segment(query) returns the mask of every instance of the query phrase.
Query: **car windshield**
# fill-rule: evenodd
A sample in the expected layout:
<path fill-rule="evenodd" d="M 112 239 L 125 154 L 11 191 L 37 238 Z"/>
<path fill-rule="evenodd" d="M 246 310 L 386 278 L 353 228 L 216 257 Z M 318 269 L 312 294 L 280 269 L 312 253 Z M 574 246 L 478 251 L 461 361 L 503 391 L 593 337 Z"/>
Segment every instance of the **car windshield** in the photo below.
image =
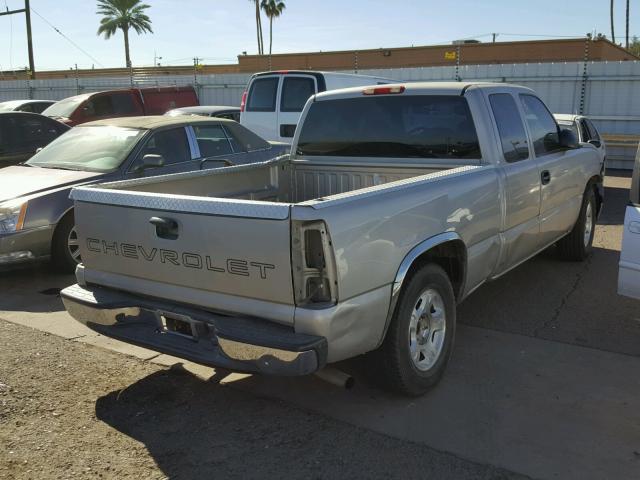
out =
<path fill-rule="evenodd" d="M 137 142 L 144 134 L 146 130 L 108 126 L 78 126 L 59 137 L 25 163 L 30 166 L 46 168 L 55 168 L 99 172 L 106 172 L 114 170 L 120 166 Z"/>
<path fill-rule="evenodd" d="M 47 108 L 42 112 L 43 115 L 51 117 L 60 117 L 69 118 L 71 115 L 81 103 L 88 98 L 85 96 L 79 96 L 75 97 L 71 97 L 57 102 L 53 104 Z"/>
<path fill-rule="evenodd" d="M 0 112 L 13 111 L 13 110 L 16 106 L 21 105 L 17 102 L 1 102 L 0 105 Z"/>

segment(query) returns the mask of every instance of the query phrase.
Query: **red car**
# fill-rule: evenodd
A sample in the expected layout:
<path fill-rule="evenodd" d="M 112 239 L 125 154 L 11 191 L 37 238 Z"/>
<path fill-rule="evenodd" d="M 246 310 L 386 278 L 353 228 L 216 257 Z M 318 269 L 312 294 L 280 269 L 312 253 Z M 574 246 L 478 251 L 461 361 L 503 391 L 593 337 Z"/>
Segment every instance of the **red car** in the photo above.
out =
<path fill-rule="evenodd" d="M 169 110 L 180 107 L 199 106 L 199 100 L 193 87 L 162 87 L 105 91 L 85 94 L 67 98 L 55 103 L 41 113 L 71 126 L 91 121 L 118 117 L 152 115 L 161 115 Z"/>

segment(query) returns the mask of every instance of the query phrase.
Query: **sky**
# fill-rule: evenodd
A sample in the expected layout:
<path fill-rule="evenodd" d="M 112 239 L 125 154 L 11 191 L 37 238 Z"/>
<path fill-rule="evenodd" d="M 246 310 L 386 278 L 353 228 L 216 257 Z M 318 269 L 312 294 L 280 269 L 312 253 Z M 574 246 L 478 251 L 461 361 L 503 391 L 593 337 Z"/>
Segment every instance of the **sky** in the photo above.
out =
<path fill-rule="evenodd" d="M 285 0 L 287 7 L 282 17 L 274 21 L 273 53 L 383 48 L 417 45 L 446 44 L 456 39 L 473 38 L 491 42 L 491 32 L 499 33 L 497 41 L 583 36 L 588 32 L 600 32 L 609 36 L 609 0 L 478 0 L 322 0 Z M 133 32 L 130 37 L 132 62 L 136 66 L 152 66 L 157 61 L 164 65 L 192 64 L 194 57 L 202 58 L 205 64 L 235 63 L 242 52 L 257 54 L 254 8 L 249 0 L 147 0 L 154 33 L 139 36 Z M 109 41 L 96 35 L 99 22 L 95 0 L 31 0 L 34 53 L 36 70 L 79 68 L 120 67 L 125 66 L 123 37 L 120 32 Z M 24 14 L 0 17 L 0 70 L 20 69 L 28 65 Z M 616 42 L 624 42 L 625 18 L 625 0 L 617 0 L 615 19 Z M 640 1 L 631 3 L 630 34 L 640 36 Z M 24 0 L 0 0 L 1 10 L 23 8 Z M 268 48 L 268 20 L 263 18 L 265 44 Z M 52 28 L 57 28 L 66 38 Z"/>

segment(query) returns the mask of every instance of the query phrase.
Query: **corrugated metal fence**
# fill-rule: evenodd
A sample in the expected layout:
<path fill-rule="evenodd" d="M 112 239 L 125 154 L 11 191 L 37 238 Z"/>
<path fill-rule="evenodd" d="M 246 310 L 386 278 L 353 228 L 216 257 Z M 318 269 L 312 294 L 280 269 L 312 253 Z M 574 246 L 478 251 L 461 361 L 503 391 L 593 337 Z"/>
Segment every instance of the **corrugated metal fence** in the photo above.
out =
<path fill-rule="evenodd" d="M 472 80 L 516 83 L 530 87 L 540 95 L 555 113 L 582 113 L 591 117 L 602 133 L 623 138 L 640 135 L 640 62 L 570 62 L 563 63 L 470 65 L 397 69 L 362 70 L 357 73 L 380 76 L 405 81 L 429 81 Z M 0 101 L 25 98 L 60 99 L 81 93 L 136 86 L 196 85 L 202 105 L 238 105 L 249 74 L 198 75 L 195 71 L 193 75 L 113 77 L 20 81 L 0 81 Z M 610 167 L 630 168 L 635 152 L 634 146 L 611 146 L 609 150 Z"/>

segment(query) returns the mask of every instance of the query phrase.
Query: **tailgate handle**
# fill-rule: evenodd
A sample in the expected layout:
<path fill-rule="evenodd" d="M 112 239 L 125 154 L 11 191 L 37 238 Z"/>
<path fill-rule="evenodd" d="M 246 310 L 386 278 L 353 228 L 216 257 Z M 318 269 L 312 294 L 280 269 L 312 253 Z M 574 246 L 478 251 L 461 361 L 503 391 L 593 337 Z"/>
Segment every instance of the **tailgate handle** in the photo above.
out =
<path fill-rule="evenodd" d="M 148 222 L 155 226 L 156 231 L 156 235 L 160 238 L 174 240 L 178 238 L 178 223 L 174 220 L 169 218 L 157 217 L 151 217 Z"/>

